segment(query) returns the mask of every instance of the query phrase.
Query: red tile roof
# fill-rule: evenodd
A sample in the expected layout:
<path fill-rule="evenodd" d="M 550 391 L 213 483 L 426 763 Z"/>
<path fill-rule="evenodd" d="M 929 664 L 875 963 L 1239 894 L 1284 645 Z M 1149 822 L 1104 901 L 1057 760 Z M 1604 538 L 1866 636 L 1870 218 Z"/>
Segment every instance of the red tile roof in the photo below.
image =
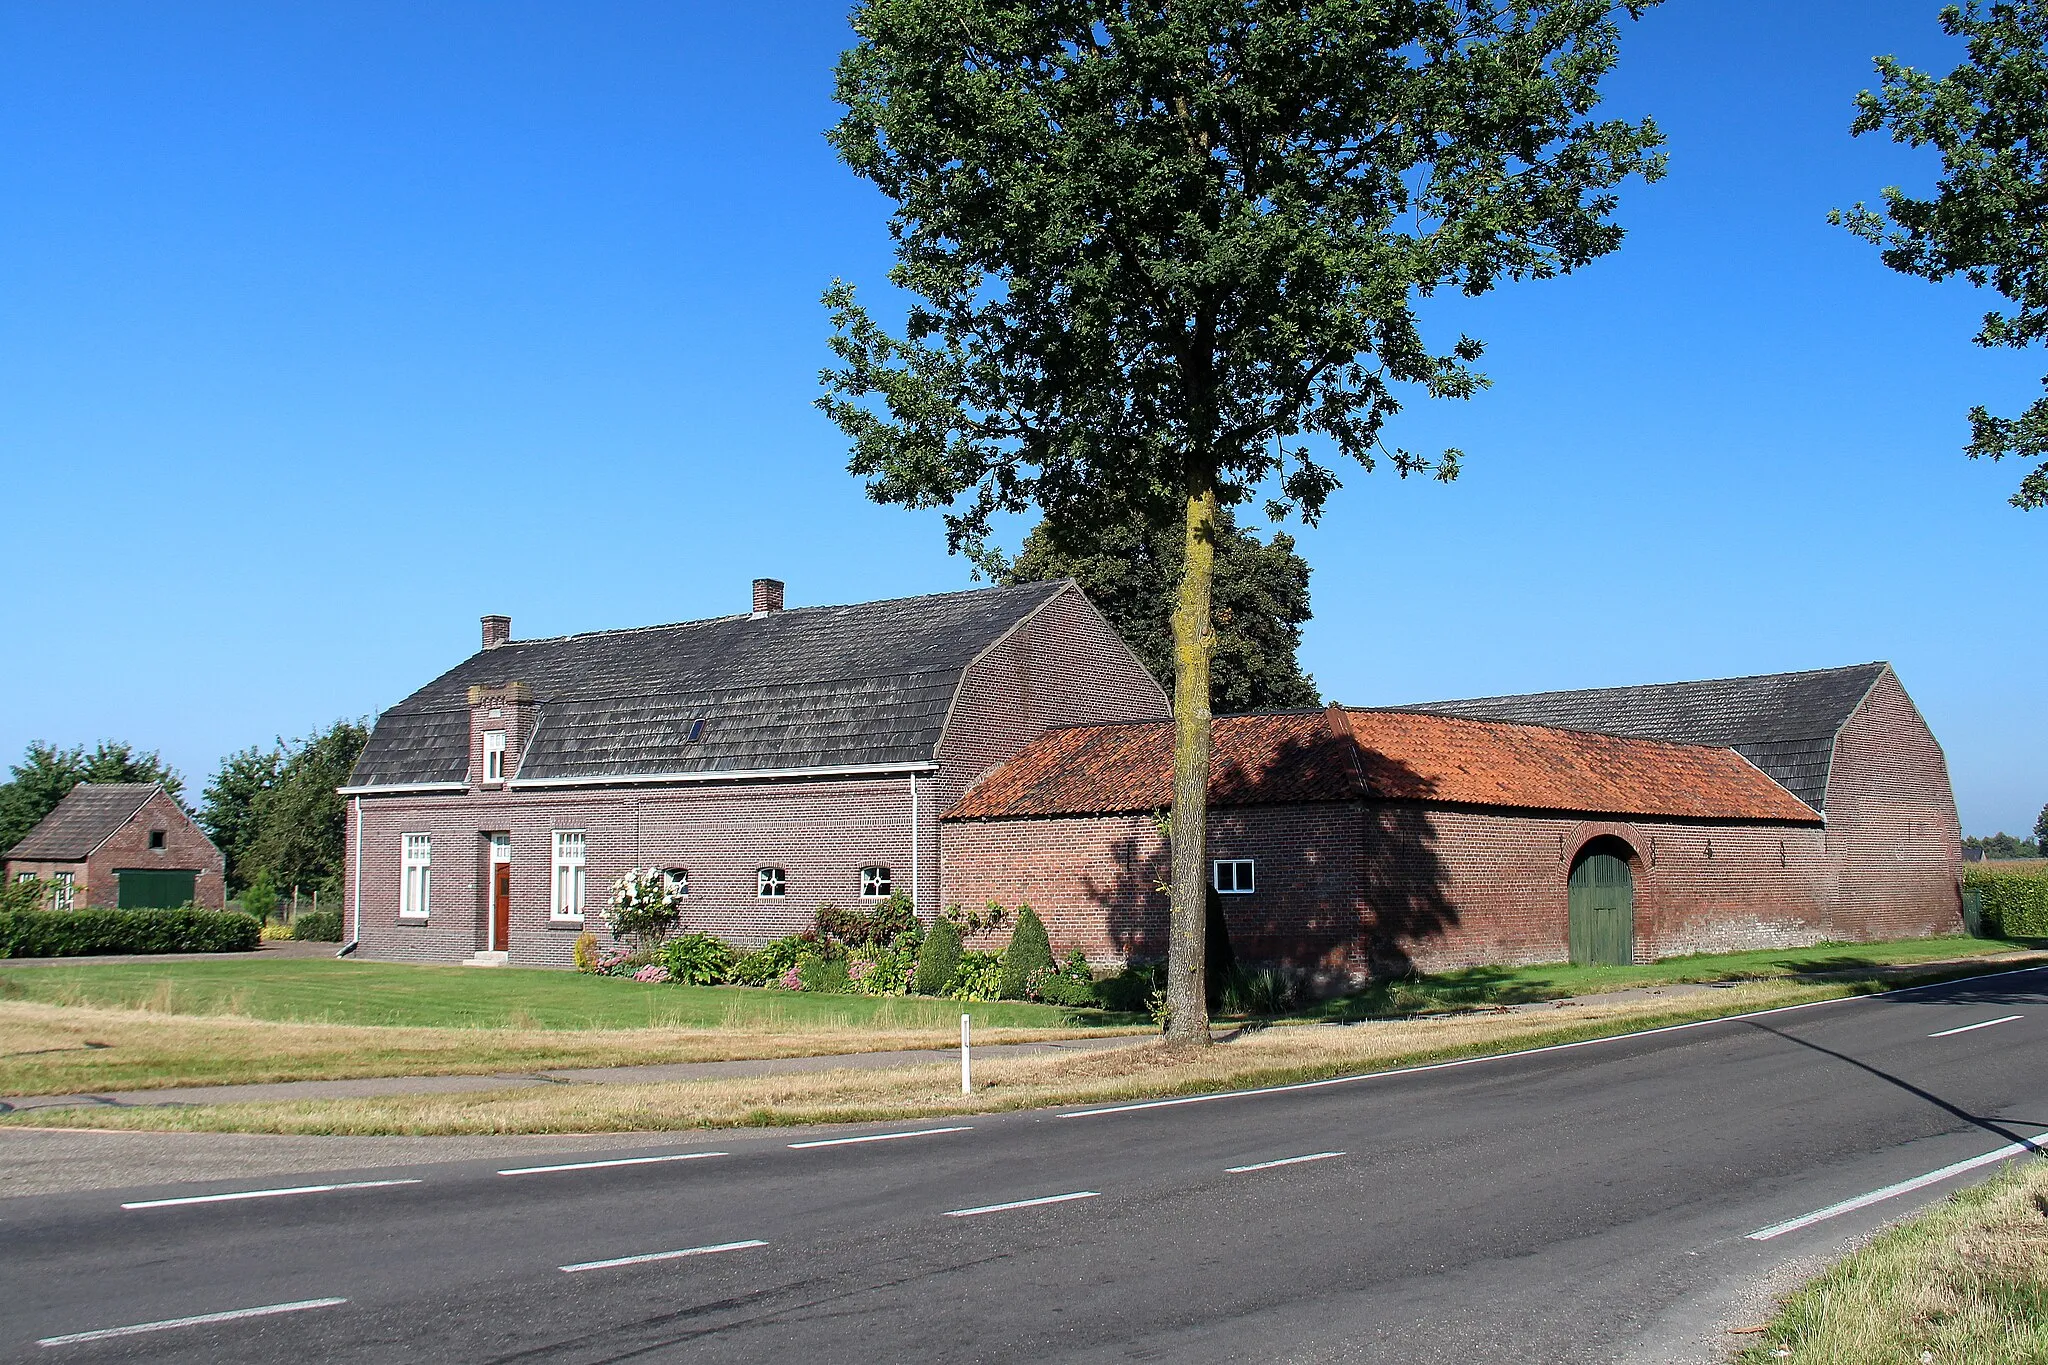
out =
<path fill-rule="evenodd" d="M 1731 749 L 1650 741 L 1544 727 L 1416 713 L 1335 708 L 1324 711 L 1220 717 L 1215 723 L 1210 795 L 1218 806 L 1367 799 L 1492 806 L 1595 814 L 1818 823 L 1812 810 Z M 982 780 L 946 815 L 951 820 L 1163 810 L 1171 801 L 1171 724 L 1147 723 L 1053 730 Z"/>

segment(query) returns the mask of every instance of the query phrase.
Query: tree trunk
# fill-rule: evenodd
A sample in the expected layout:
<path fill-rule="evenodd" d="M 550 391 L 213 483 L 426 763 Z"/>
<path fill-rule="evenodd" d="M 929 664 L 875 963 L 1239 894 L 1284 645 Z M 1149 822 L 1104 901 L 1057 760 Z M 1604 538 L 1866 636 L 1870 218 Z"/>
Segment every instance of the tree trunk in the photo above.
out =
<path fill-rule="evenodd" d="M 1214 640 L 1211 615 L 1218 498 L 1214 473 L 1203 470 L 1187 479 L 1183 568 L 1172 620 L 1176 667 L 1174 677 L 1174 777 L 1169 833 L 1172 860 L 1167 998 L 1170 1015 L 1165 1035 L 1172 1045 L 1207 1046 L 1210 1042 L 1205 980 L 1207 787 L 1211 755 L 1210 675 Z"/>

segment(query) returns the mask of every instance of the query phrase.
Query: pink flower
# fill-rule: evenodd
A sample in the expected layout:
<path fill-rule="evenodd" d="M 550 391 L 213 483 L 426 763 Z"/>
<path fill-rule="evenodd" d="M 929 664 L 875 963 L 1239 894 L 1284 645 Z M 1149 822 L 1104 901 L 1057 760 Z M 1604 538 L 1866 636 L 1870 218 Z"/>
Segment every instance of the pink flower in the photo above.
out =
<path fill-rule="evenodd" d="M 776 983 L 780 989 L 795 991 L 801 991 L 803 987 L 801 972 L 799 967 L 792 965 Z"/>

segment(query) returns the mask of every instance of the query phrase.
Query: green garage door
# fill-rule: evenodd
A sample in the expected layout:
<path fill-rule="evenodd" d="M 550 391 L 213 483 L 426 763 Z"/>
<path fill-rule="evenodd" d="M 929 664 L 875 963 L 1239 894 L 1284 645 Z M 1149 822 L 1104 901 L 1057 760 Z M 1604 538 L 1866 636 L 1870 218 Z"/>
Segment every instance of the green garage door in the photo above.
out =
<path fill-rule="evenodd" d="M 117 870 L 118 888 L 118 908 L 173 908 L 185 905 L 195 900 L 196 871 Z"/>
<path fill-rule="evenodd" d="M 1571 963 L 1585 965 L 1623 965 L 1633 961 L 1633 911 L 1632 878 L 1628 862 L 1611 852 L 1588 853 L 1572 868 L 1569 878 L 1569 946 Z"/>

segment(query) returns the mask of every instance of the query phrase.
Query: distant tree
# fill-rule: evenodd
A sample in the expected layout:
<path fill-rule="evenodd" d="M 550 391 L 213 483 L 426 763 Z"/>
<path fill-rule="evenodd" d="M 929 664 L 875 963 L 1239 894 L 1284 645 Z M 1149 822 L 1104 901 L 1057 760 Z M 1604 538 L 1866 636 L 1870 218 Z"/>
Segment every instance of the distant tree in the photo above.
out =
<path fill-rule="evenodd" d="M 250 810 L 256 829 L 243 857 L 249 876 L 258 868 L 267 870 L 282 893 L 296 886 L 310 892 L 315 888 L 332 897 L 341 889 L 348 807 L 336 789 L 343 785 L 369 738 L 365 723 L 342 720 L 302 741 L 287 744 L 275 781 L 254 796 Z"/>
<path fill-rule="evenodd" d="M 267 870 L 258 868 L 241 894 L 240 905 L 245 912 L 265 922 L 275 912 L 278 902 L 278 895 Z"/>
<path fill-rule="evenodd" d="M 1233 508 L 1218 510 L 1214 592 L 1215 647 L 1210 674 L 1211 708 L 1222 713 L 1319 704 L 1318 691 L 1297 660 L 1302 624 L 1309 619 L 1309 564 L 1295 552 L 1293 537 L 1278 531 L 1267 542 L 1237 526 Z M 1145 665 L 1170 693 L 1176 685 L 1172 617 L 1184 554 L 1182 529 L 1174 520 L 1170 504 L 1091 530 L 1063 530 L 1048 518 L 1030 533 L 1018 558 L 998 578 L 1011 584 L 1075 578 Z"/>
<path fill-rule="evenodd" d="M 1938 17 L 1946 34 L 1966 40 L 1968 59 L 1939 79 L 1887 56 L 1875 59 L 1881 89 L 1860 93 L 1853 135 L 1885 130 L 1900 144 L 1935 147 L 1944 170 L 1933 199 L 1913 198 L 1896 186 L 1884 189 L 1882 213 L 1859 204 L 1830 218 L 1883 249 L 1882 261 L 1896 271 L 1938 282 L 1960 275 L 1977 287 L 1991 286 L 2014 306 L 2009 313 L 1988 312 L 1975 339 L 1980 346 L 2024 348 L 2048 335 L 2048 98 L 2048 0 L 1973 1 L 1944 8 Z M 1970 458 L 2039 460 L 2010 501 L 2027 510 L 2048 504 L 2048 398 L 2042 397 L 2017 418 L 1993 417 L 1982 405 L 1971 410 Z"/>
<path fill-rule="evenodd" d="M 2037 849 L 2048 849 L 2048 805 L 2044 805 L 2034 828 L 2034 839 Z"/>
<path fill-rule="evenodd" d="M 2031 858 L 2040 856 L 2038 842 L 2020 839 L 2003 832 L 1990 836 L 1973 836 L 1963 840 L 1965 848 L 1978 848 L 1989 859 L 2008 859 Z"/>
<path fill-rule="evenodd" d="M 63 749 L 39 741 L 28 744 L 23 760 L 10 768 L 12 780 L 0 787 L 0 851 L 14 846 L 80 782 L 109 783 L 161 783 L 175 799 L 183 791 L 182 777 L 161 762 L 158 752 L 138 753 L 130 743 L 104 740 L 89 752 L 81 745 Z"/>
<path fill-rule="evenodd" d="M 198 822 L 225 856 L 230 889 L 238 891 L 251 885 L 251 870 L 244 865 L 260 830 L 255 806 L 259 797 L 277 782 L 285 755 L 282 743 L 266 749 L 255 745 L 227 756 L 204 791 Z"/>

